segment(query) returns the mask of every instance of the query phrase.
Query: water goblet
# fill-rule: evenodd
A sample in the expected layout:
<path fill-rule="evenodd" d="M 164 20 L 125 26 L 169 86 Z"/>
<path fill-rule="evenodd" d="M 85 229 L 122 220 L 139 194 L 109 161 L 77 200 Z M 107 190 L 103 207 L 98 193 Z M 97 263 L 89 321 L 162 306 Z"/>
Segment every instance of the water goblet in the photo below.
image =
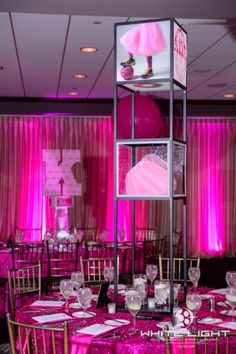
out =
<path fill-rule="evenodd" d="M 73 286 L 78 292 L 78 290 L 84 282 L 84 276 L 83 272 L 73 272 L 71 275 L 71 280 L 73 284 Z"/>
<path fill-rule="evenodd" d="M 229 288 L 236 288 L 236 271 L 228 271 L 226 274 L 226 278 L 225 276 L 226 282 Z"/>
<path fill-rule="evenodd" d="M 86 288 L 80 288 L 78 291 L 78 301 L 81 305 L 83 309 L 83 317 L 85 318 L 87 308 L 88 308 L 91 302 L 92 298 L 92 292 L 90 288 L 84 287 Z"/>
<path fill-rule="evenodd" d="M 63 297 L 65 298 L 66 302 L 66 308 L 68 308 L 68 300 L 71 294 L 72 294 L 73 288 L 73 284 L 71 280 L 69 279 L 64 279 L 60 281 L 60 291 Z"/>
<path fill-rule="evenodd" d="M 136 325 L 136 316 L 139 311 L 140 311 L 142 304 L 142 299 L 139 292 L 135 290 L 129 290 L 126 294 L 126 299 L 125 297 L 126 305 L 133 318 L 133 327 L 131 331 L 131 333 L 133 333 L 137 332 Z"/>
<path fill-rule="evenodd" d="M 228 303 L 232 308 L 232 321 L 234 321 L 235 312 L 236 300 L 236 288 L 227 288 L 226 291 L 226 299 Z"/>
<path fill-rule="evenodd" d="M 82 230 L 79 230 L 76 234 L 77 239 L 80 243 L 82 241 L 84 234 Z"/>
<path fill-rule="evenodd" d="M 153 281 L 154 281 L 156 277 L 158 272 L 157 265 L 152 264 L 148 264 L 146 267 L 146 274 L 151 283 L 151 285 L 153 285 Z"/>
<path fill-rule="evenodd" d="M 73 286 L 76 290 L 78 293 L 78 290 L 82 285 L 84 282 L 84 276 L 83 272 L 73 272 L 71 275 L 71 279 Z M 78 303 L 78 307 L 80 307 L 79 301 Z"/>
<path fill-rule="evenodd" d="M 188 309 L 192 312 L 193 316 L 192 331 L 196 330 L 195 329 L 196 319 L 196 315 L 200 308 L 201 308 L 202 302 L 202 298 L 200 294 L 196 293 L 188 293 L 186 297 L 186 304 Z"/>
<path fill-rule="evenodd" d="M 190 267 L 188 270 L 188 275 L 190 280 L 193 284 L 194 287 L 197 287 L 199 278 L 200 278 L 200 269 L 197 267 Z"/>
<path fill-rule="evenodd" d="M 100 237 L 100 240 L 102 243 L 106 241 L 108 235 L 108 231 L 109 230 L 105 229 L 101 232 L 99 239 Z"/>
<path fill-rule="evenodd" d="M 113 281 L 114 277 L 114 267 L 110 266 L 105 266 L 103 270 L 103 274 L 105 281 L 109 282 Z"/>

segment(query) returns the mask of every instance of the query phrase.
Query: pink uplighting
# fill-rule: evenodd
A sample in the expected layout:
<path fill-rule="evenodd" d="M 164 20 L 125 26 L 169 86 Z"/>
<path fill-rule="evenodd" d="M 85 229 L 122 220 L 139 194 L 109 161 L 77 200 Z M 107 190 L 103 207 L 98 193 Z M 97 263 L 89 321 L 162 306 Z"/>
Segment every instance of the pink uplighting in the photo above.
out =
<path fill-rule="evenodd" d="M 114 167 L 112 119 L 105 117 L 74 117 L 19 116 L 15 117 L 3 117 L 0 121 L 1 130 L 0 161 L 0 195 L 2 202 L 2 212 L 0 216 L 0 230 L 5 240 L 11 232 L 14 236 L 17 228 L 42 229 L 43 235 L 48 228 L 55 228 L 55 209 L 50 207 L 49 198 L 42 195 L 42 180 L 43 176 L 42 157 L 42 149 L 81 149 L 82 163 L 82 176 L 80 166 L 76 167 L 77 175 L 82 184 L 82 195 L 77 198 L 75 206 L 68 211 L 68 217 L 69 225 L 88 228 L 95 227 L 100 234 L 104 228 L 108 230 L 107 241 L 114 241 Z M 212 255 L 233 254 L 235 247 L 234 239 L 235 221 L 235 196 L 234 192 L 235 172 L 235 148 L 236 126 L 234 120 L 206 118 L 189 119 L 187 126 L 188 145 L 187 162 L 187 222 L 188 252 L 190 256 L 199 254 L 206 255 Z M 168 209 L 160 211 L 160 207 L 155 202 L 135 201 L 135 224 L 136 228 L 154 227 L 158 226 L 159 236 L 165 236 L 168 232 L 165 226 L 168 222 Z M 131 201 L 119 201 L 118 210 L 118 222 L 117 231 L 125 234 L 125 241 L 129 241 L 131 237 Z M 39 234 L 26 240 L 39 240 Z M 125 153 L 119 161 L 123 161 L 127 158 Z"/>
<path fill-rule="evenodd" d="M 189 124 L 188 135 L 189 152 L 188 157 L 188 192 L 191 196 L 190 209 L 188 215 L 190 225 L 192 216 L 192 225 L 188 228 L 197 231 L 191 236 L 198 240 L 198 249 L 202 254 L 221 255 L 226 251 L 226 241 L 229 230 L 227 224 L 230 210 L 229 201 L 231 198 L 229 189 L 230 169 L 230 163 L 229 158 L 231 150 L 233 147 L 232 128 L 232 124 L 226 121 L 206 120 L 200 119 Z"/>

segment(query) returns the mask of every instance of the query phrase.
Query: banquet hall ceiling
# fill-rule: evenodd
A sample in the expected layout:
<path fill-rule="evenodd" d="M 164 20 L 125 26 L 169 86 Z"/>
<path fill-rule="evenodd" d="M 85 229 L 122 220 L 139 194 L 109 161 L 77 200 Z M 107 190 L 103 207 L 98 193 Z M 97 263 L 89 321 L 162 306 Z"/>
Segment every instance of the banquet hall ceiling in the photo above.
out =
<path fill-rule="evenodd" d="M 113 66 L 114 56 L 114 23 L 150 18 L 176 17 L 188 33 L 188 98 L 199 100 L 223 100 L 225 92 L 236 94 L 236 22 L 234 18 L 236 14 L 236 5 L 235 0 L 202 0 L 198 1 L 190 0 L 148 0 L 144 1 L 136 0 L 117 1 L 113 0 L 89 0 L 85 2 L 72 0 L 40 0 L 34 1 L 0 0 L 0 97 L 41 98 L 70 98 L 68 91 L 78 91 L 79 95 L 73 97 L 90 99 L 113 98 L 113 92 L 114 70 Z M 93 54 L 81 53 L 80 48 L 85 46 L 96 46 L 99 50 Z M 79 80 L 72 76 L 77 73 L 87 74 L 87 79 Z"/>

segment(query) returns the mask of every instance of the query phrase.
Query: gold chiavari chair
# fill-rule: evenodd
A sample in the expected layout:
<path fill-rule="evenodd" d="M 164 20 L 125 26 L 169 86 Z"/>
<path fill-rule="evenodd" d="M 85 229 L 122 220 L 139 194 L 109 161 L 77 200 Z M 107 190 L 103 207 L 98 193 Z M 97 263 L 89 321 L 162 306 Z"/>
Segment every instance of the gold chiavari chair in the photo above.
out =
<path fill-rule="evenodd" d="M 166 247 L 166 238 L 160 238 L 162 239 L 150 240 L 144 240 L 144 265 L 152 263 L 158 263 L 159 255 L 159 254 L 163 255 L 165 251 Z"/>
<path fill-rule="evenodd" d="M 47 240 L 46 244 L 47 246 L 48 268 L 48 286 L 50 290 L 58 290 L 60 287 L 60 281 L 63 279 L 70 278 L 72 273 L 78 269 L 78 262 L 79 242 L 54 243 L 50 244 Z"/>
<path fill-rule="evenodd" d="M 58 354 L 59 352 L 63 354 L 69 354 L 68 331 L 68 325 L 65 321 L 63 328 L 59 327 L 48 326 L 38 325 L 33 325 L 25 324 L 18 322 L 12 320 L 10 314 L 7 315 L 8 328 L 10 340 L 12 354 L 35 354 L 39 353 L 44 354 Z M 17 338 L 18 340 L 18 346 L 17 343 Z"/>
<path fill-rule="evenodd" d="M 169 280 L 170 278 L 170 258 L 164 258 L 160 253 L 159 258 L 159 266 L 160 280 Z M 175 258 L 174 256 L 173 261 L 173 277 L 174 281 L 178 281 L 183 282 L 184 280 L 183 276 L 184 260 L 183 258 Z M 200 268 L 200 257 L 196 257 L 198 258 L 187 258 L 187 269 L 191 267 L 196 267 Z"/>
<path fill-rule="evenodd" d="M 36 294 L 40 299 L 41 295 L 41 264 L 40 262 L 36 265 L 15 269 L 7 269 L 8 275 L 9 296 L 10 302 L 11 314 L 14 315 L 16 306 L 16 302 L 18 297 L 22 297 L 27 295 Z"/>
<path fill-rule="evenodd" d="M 136 231 L 136 241 L 145 241 L 143 240 L 149 241 L 157 239 L 157 230 L 154 228 L 137 228 Z"/>
<path fill-rule="evenodd" d="M 11 244 L 12 256 L 12 260 L 13 268 L 15 269 L 37 264 L 40 260 L 41 264 L 44 262 L 44 243 L 42 242 L 26 243 L 27 242 L 19 243 L 15 242 Z"/>
<path fill-rule="evenodd" d="M 93 242 L 89 241 L 91 242 L 87 242 L 87 247 L 88 257 L 93 258 L 102 258 L 104 255 L 104 243 L 100 242 Z"/>
<path fill-rule="evenodd" d="M 114 258 L 92 258 L 84 259 L 80 256 L 80 262 L 81 270 L 84 274 L 85 280 L 85 284 L 98 284 L 102 282 L 104 280 L 103 275 L 103 271 L 104 267 L 114 267 Z M 119 280 L 119 256 L 117 259 L 117 277 Z"/>

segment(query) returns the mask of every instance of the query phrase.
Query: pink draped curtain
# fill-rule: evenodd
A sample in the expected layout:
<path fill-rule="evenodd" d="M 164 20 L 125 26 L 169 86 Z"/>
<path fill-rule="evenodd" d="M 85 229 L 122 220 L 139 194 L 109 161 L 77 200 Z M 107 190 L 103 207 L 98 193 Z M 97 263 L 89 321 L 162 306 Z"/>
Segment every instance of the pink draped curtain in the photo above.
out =
<path fill-rule="evenodd" d="M 70 226 L 97 228 L 99 232 L 107 227 L 108 217 L 109 212 L 111 205 L 107 188 L 110 177 L 109 169 L 114 169 L 111 164 L 113 145 L 112 127 L 110 117 L 35 117 L 1 117 L 0 122 L 0 198 L 1 202 L 0 225 L 0 239 L 5 241 L 10 233 L 15 234 L 17 228 L 31 229 L 36 228 L 42 228 L 42 233 L 48 228 L 54 228 L 54 216 L 55 210 L 49 206 L 49 197 L 42 197 L 42 149 L 80 149 L 82 159 L 81 164 L 75 167 L 74 173 L 77 180 L 82 182 L 82 195 L 75 198 L 75 206 L 69 210 L 69 222 Z"/>
<path fill-rule="evenodd" d="M 188 252 L 189 256 L 212 256 L 235 255 L 236 251 L 236 119 L 217 118 L 199 117 L 200 118 L 188 119 L 187 126 L 187 142 L 188 146 L 187 155 L 187 224 Z M 164 237 L 169 234 L 169 202 L 161 201 L 149 203 L 147 217 L 147 224 L 150 227 L 156 227 L 159 237 Z M 182 230 L 182 207 L 180 201 L 176 201 L 176 206 L 174 216 L 175 221 L 174 230 Z"/>
<path fill-rule="evenodd" d="M 113 240 L 113 195 L 113 137 L 111 119 L 107 117 L 4 117 L 0 118 L 0 199 L 1 203 L 0 224 L 0 239 L 5 241 L 10 233 L 15 233 L 16 227 L 23 228 L 42 228 L 44 232 L 48 228 L 54 226 L 54 210 L 50 208 L 48 198 L 42 196 L 42 149 L 80 149 L 82 158 L 81 165 L 75 166 L 74 172 L 77 180 L 82 182 L 82 195 L 75 198 L 75 204 L 69 213 L 69 220 L 70 226 L 89 227 L 97 227 L 100 233 L 106 227 L 109 231 L 108 239 Z M 187 171 L 187 218 L 189 255 L 216 255 L 233 254 L 236 244 L 236 120 L 200 118 L 198 119 L 189 119 L 187 124 L 188 138 Z M 156 227 L 160 237 L 168 234 L 168 221 L 169 215 L 167 202 L 149 202 L 137 201 L 136 227 Z M 130 221 L 130 208 L 128 202 L 120 202 L 118 228 L 126 231 L 126 239 L 129 239 Z M 176 229 L 181 229 L 181 205 L 175 210 Z"/>
<path fill-rule="evenodd" d="M 188 223 L 188 243 L 191 253 L 195 255 L 199 253 L 205 255 L 212 255 L 233 254 L 236 250 L 236 142 L 236 119 L 202 119 L 188 120 L 188 130 L 187 189 L 187 198 L 188 211 L 187 215 Z"/>

